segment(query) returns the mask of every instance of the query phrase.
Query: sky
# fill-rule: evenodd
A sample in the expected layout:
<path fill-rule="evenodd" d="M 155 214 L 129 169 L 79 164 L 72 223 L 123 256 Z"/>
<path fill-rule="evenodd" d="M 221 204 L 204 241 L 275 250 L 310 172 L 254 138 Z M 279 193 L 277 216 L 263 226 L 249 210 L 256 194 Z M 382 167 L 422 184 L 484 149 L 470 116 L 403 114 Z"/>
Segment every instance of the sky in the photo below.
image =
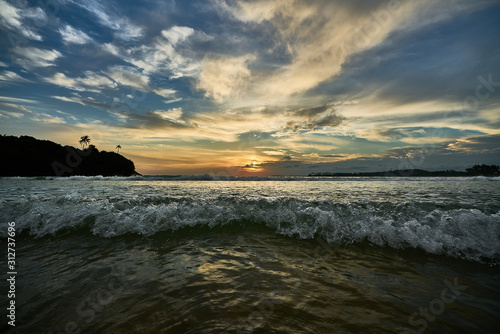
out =
<path fill-rule="evenodd" d="M 117 145 L 121 146 L 120 154 L 134 161 L 137 171 L 143 174 L 211 174 L 220 176 L 277 175 L 306 175 L 310 173 L 380 171 L 411 168 L 434 170 L 463 170 L 476 164 L 500 164 L 500 0 L 255 0 L 143 1 L 0 0 L 0 134 L 30 136 L 76 147 L 81 136 L 87 135 L 99 150 L 114 151 Z"/>

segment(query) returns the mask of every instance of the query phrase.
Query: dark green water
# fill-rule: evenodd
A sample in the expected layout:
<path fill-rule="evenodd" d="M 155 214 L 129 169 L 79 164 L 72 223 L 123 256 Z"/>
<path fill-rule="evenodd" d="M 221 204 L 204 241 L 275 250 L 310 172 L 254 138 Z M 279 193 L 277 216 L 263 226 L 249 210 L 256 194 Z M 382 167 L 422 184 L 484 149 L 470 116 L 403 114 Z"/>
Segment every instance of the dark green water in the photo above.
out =
<path fill-rule="evenodd" d="M 300 240 L 276 234 L 266 228 L 251 226 L 243 229 L 229 226 L 224 228 L 184 230 L 173 233 L 160 233 L 151 237 L 124 236 L 105 240 L 79 230 L 55 237 L 20 241 L 18 248 L 19 266 L 23 270 L 17 281 L 18 290 L 17 333 L 77 332 L 88 333 L 294 333 L 394 333 L 423 330 L 427 333 L 459 332 L 496 333 L 499 324 L 500 298 L 500 270 L 496 267 L 433 255 L 417 250 L 397 250 L 365 244 L 346 246 L 327 245 L 323 240 Z M 457 288 L 458 293 L 449 288 L 445 279 Z M 422 307 L 430 310 L 413 317 Z"/>
<path fill-rule="evenodd" d="M 497 333 L 500 323 L 499 213 L 497 182 L 420 182 L 353 181 L 341 183 L 291 182 L 174 182 L 7 180 L 2 193 L 2 221 L 15 221 L 17 226 L 16 247 L 17 274 L 16 283 L 16 328 L 2 322 L 1 332 L 24 333 Z M 1 306 L 8 306 L 7 294 L 2 292 Z M 6 238 L 1 237 L 2 248 L 6 248 Z"/>

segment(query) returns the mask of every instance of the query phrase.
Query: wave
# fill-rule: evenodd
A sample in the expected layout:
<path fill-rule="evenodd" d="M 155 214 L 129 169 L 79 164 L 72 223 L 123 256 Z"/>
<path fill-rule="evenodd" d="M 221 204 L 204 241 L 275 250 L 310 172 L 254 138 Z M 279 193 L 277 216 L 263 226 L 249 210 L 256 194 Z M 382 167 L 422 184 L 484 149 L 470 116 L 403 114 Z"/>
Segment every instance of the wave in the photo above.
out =
<path fill-rule="evenodd" d="M 323 200 L 306 200 L 286 197 L 246 199 L 222 196 L 212 199 L 179 198 L 164 196 L 98 199 L 73 195 L 61 195 L 48 201 L 31 194 L 14 201 L 0 202 L 0 222 L 15 221 L 18 232 L 37 238 L 77 229 L 84 229 L 98 236 L 110 238 L 130 234 L 149 236 L 161 232 L 205 226 L 212 227 L 230 225 L 243 228 L 250 224 L 264 225 L 279 234 L 305 239 L 310 239 L 320 236 L 331 243 L 344 245 L 365 242 L 398 249 L 407 248 L 420 248 L 431 254 L 441 254 L 480 262 L 486 260 L 500 265 L 500 210 L 499 206 L 469 207 L 450 204 L 395 202 L 362 202 L 346 203 Z M 6 237 L 7 226 L 0 231 L 2 237 Z"/>

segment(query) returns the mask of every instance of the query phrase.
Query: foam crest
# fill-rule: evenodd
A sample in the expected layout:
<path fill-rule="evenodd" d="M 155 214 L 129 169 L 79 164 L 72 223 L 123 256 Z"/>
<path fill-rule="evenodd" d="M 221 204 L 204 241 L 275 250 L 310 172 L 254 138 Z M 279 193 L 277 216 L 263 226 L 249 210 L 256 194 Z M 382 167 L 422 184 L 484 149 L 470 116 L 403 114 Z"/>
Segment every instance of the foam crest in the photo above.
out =
<path fill-rule="evenodd" d="M 297 238 L 310 239 L 320 235 L 330 243 L 347 244 L 368 241 L 376 245 L 397 248 L 419 248 L 433 254 L 442 254 L 475 261 L 489 260 L 500 264 L 500 212 L 497 207 L 475 208 L 465 208 L 458 206 L 427 203 L 356 202 L 344 203 L 321 200 L 314 201 L 287 197 L 246 199 L 221 196 L 215 199 L 199 199 L 152 196 L 99 199 L 74 195 L 61 195 L 54 200 L 42 199 L 32 195 L 12 201 L 0 203 L 0 218 L 2 222 L 15 221 L 19 233 L 23 231 L 33 237 L 41 237 L 78 229 L 85 229 L 98 236 L 113 237 L 131 234 L 150 236 L 162 231 L 170 231 L 204 225 L 211 227 L 230 224 L 243 228 L 249 224 L 265 225 L 277 233 Z M 7 228 L 2 228 L 2 237 L 6 236 Z"/>

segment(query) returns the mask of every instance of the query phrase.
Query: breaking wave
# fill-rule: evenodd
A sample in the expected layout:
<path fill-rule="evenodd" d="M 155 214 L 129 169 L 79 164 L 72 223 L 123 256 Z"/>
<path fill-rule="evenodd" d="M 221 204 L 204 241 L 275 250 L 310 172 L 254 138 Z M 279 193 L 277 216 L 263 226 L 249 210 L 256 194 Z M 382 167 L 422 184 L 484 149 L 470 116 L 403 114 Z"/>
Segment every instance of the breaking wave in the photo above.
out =
<path fill-rule="evenodd" d="M 16 221 L 16 231 L 27 237 L 43 237 L 73 230 L 87 230 L 95 235 L 108 238 L 131 234 L 139 236 L 150 236 L 160 232 L 206 226 L 210 228 L 227 225 L 236 226 L 236 230 L 254 224 L 263 225 L 275 233 L 308 240 L 320 236 L 329 242 L 342 245 L 364 242 L 400 249 L 407 248 L 418 248 L 432 254 L 440 254 L 480 262 L 484 261 L 500 264 L 500 208 L 496 205 L 466 207 L 452 204 L 395 202 L 355 202 L 347 203 L 324 200 L 309 200 L 287 197 L 250 199 L 220 196 L 212 199 L 199 199 L 162 196 L 140 196 L 132 198 L 114 198 L 100 199 L 70 195 L 59 195 L 49 200 L 31 194 L 14 200 L 0 202 L 0 222 Z M 7 228 L 2 228 L 2 237 L 6 237 Z"/>

